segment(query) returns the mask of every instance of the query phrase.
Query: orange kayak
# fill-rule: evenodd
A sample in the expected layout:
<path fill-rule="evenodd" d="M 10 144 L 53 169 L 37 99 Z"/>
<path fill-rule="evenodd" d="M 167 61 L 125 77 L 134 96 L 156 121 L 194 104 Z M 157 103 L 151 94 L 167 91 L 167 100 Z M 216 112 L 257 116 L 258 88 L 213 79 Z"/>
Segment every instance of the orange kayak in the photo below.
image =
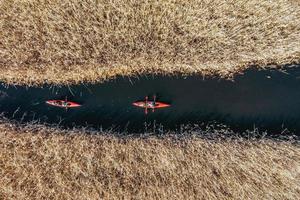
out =
<path fill-rule="evenodd" d="M 49 100 L 45 102 L 48 104 L 54 106 L 65 108 L 69 108 L 80 107 L 81 105 L 77 103 L 71 101 L 61 100 Z"/>
<path fill-rule="evenodd" d="M 168 107 L 172 105 L 165 103 L 157 101 L 156 100 L 156 95 L 153 96 L 153 101 L 149 101 L 148 98 L 148 96 L 146 96 L 144 101 L 137 101 L 132 104 L 135 106 L 140 107 L 145 109 L 145 114 L 149 113 L 148 112 L 148 109 L 151 109 L 153 113 L 155 110 L 155 109 Z"/>
<path fill-rule="evenodd" d="M 170 104 L 160 102 L 156 101 L 157 102 L 151 101 L 136 101 L 138 102 L 134 102 L 133 105 L 138 107 L 154 109 L 159 108 L 163 108 L 171 106 Z"/>

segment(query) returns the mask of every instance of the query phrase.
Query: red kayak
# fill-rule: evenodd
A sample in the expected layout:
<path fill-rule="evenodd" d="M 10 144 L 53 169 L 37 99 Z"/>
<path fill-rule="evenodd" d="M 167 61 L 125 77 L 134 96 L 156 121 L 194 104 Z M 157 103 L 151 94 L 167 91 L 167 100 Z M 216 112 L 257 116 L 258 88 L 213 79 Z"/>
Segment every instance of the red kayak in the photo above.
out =
<path fill-rule="evenodd" d="M 80 107 L 81 105 L 77 103 L 71 101 L 63 100 L 49 100 L 45 102 L 50 105 L 59 107 L 64 108 L 71 108 Z"/>
<path fill-rule="evenodd" d="M 154 109 L 169 107 L 172 105 L 165 103 L 156 101 L 156 96 L 154 96 L 154 100 L 153 101 L 149 101 L 147 95 L 145 98 L 145 101 L 138 101 L 133 103 L 133 105 L 138 107 L 145 108 L 145 114 L 149 113 L 148 112 L 148 109 L 152 109 L 153 112 L 156 110 Z"/>

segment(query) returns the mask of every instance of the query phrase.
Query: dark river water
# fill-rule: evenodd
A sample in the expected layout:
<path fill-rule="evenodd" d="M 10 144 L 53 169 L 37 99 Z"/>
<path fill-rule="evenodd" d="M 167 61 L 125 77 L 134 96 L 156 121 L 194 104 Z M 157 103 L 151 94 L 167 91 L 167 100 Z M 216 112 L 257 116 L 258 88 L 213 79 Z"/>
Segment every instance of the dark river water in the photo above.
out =
<path fill-rule="evenodd" d="M 300 67 L 295 65 L 294 67 L 289 66 L 284 68 L 284 72 L 277 70 L 265 70 L 259 71 L 255 69 L 248 70 L 242 75 L 235 76 L 234 81 L 216 78 L 205 78 L 197 76 L 184 77 L 180 76 L 174 77 L 152 76 L 136 78 L 118 78 L 110 82 L 95 84 L 75 85 L 68 87 L 55 87 L 47 85 L 39 88 L 37 87 L 5 86 L 1 83 L 0 90 L 0 112 L 3 112 L 5 117 L 25 122 L 33 120 L 49 123 L 59 123 L 63 126 L 69 127 L 80 126 L 88 126 L 96 128 L 113 128 L 120 131 L 125 130 L 129 132 L 142 132 L 146 126 L 162 126 L 166 129 L 177 129 L 183 124 L 201 124 L 218 123 L 226 125 L 232 129 L 238 131 L 252 130 L 257 127 L 259 130 L 279 133 L 286 128 L 297 135 L 300 131 Z M 146 95 L 152 96 L 154 93 L 159 101 L 170 103 L 171 107 L 156 110 L 145 115 L 143 109 L 132 106 L 132 101 L 143 100 Z M 44 104 L 47 99 L 65 99 L 66 96 L 69 100 L 81 103 L 83 107 L 66 110 Z"/>

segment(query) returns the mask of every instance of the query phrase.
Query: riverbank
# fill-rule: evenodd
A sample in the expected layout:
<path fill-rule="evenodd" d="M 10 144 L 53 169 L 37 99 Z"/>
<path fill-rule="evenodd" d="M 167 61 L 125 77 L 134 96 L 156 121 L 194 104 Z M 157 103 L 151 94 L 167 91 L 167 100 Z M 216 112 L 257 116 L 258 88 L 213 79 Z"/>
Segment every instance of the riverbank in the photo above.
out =
<path fill-rule="evenodd" d="M 82 1 L 65 0 L 64 2 L 58 1 L 28 1 L 24 2 L 2 1 L 0 5 L 0 22 L 1 26 L 0 45 L 0 80 L 7 83 L 22 84 L 41 84 L 45 83 L 62 84 L 103 81 L 112 78 L 117 75 L 139 75 L 146 72 L 155 74 L 194 73 L 203 75 L 216 74 L 223 76 L 228 76 L 233 73 L 240 72 L 250 65 L 254 64 L 263 67 L 269 64 L 278 65 L 300 61 L 300 33 L 299 14 L 300 6 L 298 1 L 293 0 L 263 1 L 256 0 L 228 2 L 224 0 L 210 1 L 177 1 L 165 0 L 143 2 L 137 1 L 92 1 L 88 0 Z"/>
<path fill-rule="evenodd" d="M 1 121 L 0 126 L 0 181 L 3 185 L 0 189 L 0 195 L 6 199 L 50 199 L 93 199 L 104 198 L 111 199 L 130 198 L 147 199 L 151 198 L 176 199 L 268 199 L 295 199 L 299 197 L 300 156 L 299 145 L 289 141 L 277 141 L 265 139 L 256 140 L 238 139 L 219 139 L 209 140 L 197 137 L 197 132 L 192 133 L 187 137 L 162 136 L 134 137 L 127 136 L 121 137 L 108 132 L 99 135 L 87 134 L 87 130 L 62 130 L 41 125 L 28 124 L 27 127 Z"/>

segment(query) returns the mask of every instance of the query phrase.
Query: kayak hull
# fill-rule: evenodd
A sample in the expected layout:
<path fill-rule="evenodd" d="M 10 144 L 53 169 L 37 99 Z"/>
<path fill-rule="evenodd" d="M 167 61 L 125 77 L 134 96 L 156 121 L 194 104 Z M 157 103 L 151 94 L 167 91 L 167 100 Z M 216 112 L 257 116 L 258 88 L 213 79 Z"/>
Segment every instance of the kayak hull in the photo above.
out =
<path fill-rule="evenodd" d="M 171 105 L 166 103 L 158 102 L 156 100 L 155 105 L 156 106 L 152 106 L 154 105 L 154 101 L 147 101 L 147 105 L 148 104 L 146 107 L 146 102 L 144 101 L 136 101 L 138 102 L 134 102 L 133 105 L 138 107 L 145 108 L 163 108 L 170 107 Z"/>
<path fill-rule="evenodd" d="M 45 102 L 48 103 L 46 104 L 53 106 L 64 108 L 71 108 L 80 107 L 81 105 L 77 103 L 71 101 L 59 100 L 49 100 Z"/>

